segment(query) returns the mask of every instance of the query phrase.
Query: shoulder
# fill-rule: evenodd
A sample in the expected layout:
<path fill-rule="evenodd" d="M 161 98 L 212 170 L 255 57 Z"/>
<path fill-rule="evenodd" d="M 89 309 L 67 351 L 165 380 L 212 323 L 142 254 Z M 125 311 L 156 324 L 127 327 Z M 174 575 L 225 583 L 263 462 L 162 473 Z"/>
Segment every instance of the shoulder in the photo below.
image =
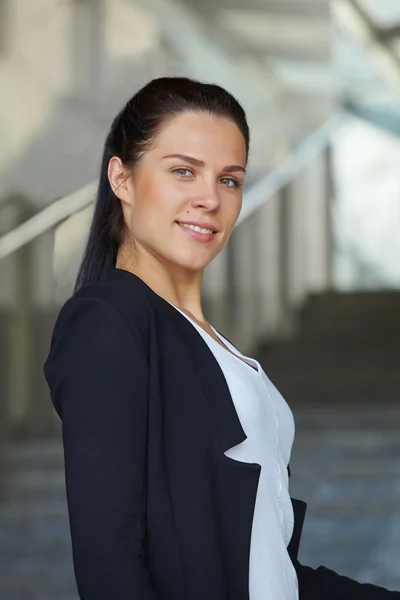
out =
<path fill-rule="evenodd" d="M 117 331 L 126 331 L 125 337 L 130 338 L 147 346 L 150 326 L 150 303 L 145 289 L 138 278 L 128 278 L 118 273 L 113 273 L 103 282 L 83 287 L 68 299 L 61 308 L 54 327 L 53 339 L 66 336 L 70 337 L 74 334 L 82 336 L 94 334 L 98 337 L 114 337 Z"/>
<path fill-rule="evenodd" d="M 125 289 L 111 280 L 94 285 L 85 286 L 65 302 L 60 311 L 54 327 L 49 353 L 43 366 L 44 374 L 50 389 L 54 405 L 59 415 L 67 393 L 69 396 L 69 405 L 74 399 L 82 399 L 82 392 L 87 398 L 92 395 L 98 398 L 109 398 L 111 391 L 118 389 L 129 389 L 145 379 L 149 366 L 149 308 L 145 298 L 139 294 L 135 294 L 136 286 Z"/>

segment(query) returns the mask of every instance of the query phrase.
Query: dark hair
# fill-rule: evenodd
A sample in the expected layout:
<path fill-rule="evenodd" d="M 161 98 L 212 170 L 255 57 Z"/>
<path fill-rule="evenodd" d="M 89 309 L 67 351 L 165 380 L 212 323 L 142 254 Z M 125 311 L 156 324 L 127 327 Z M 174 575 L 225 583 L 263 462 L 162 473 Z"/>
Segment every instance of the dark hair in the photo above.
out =
<path fill-rule="evenodd" d="M 152 80 L 135 94 L 115 118 L 105 141 L 96 204 L 86 247 L 75 285 L 75 291 L 88 284 L 101 281 L 108 267 L 115 266 L 119 247 L 124 238 L 125 225 L 120 201 L 111 188 L 108 178 L 108 162 L 115 155 L 127 166 L 135 166 L 149 148 L 166 120 L 180 113 L 187 111 L 204 112 L 213 115 L 227 118 L 233 121 L 241 132 L 245 140 L 247 157 L 249 149 L 249 130 L 244 110 L 235 98 L 220 86 L 204 83 L 181 77 L 164 77 Z"/>

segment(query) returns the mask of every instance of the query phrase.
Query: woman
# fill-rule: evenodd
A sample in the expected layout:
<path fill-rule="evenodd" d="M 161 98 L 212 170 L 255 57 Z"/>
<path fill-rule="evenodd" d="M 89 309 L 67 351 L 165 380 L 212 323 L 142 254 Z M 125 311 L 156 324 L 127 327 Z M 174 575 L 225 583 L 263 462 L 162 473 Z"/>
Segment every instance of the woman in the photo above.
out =
<path fill-rule="evenodd" d="M 232 96 L 219 87 L 180 78 L 163 78 L 151 81 L 133 97 L 115 119 L 105 144 L 97 202 L 87 246 L 73 297 L 63 306 L 56 324 L 45 372 L 55 407 L 62 421 L 67 493 L 76 581 L 82 600 L 243 600 L 346 599 L 382 599 L 400 595 L 371 585 L 362 585 L 322 568 L 315 570 L 300 565 L 297 556 L 305 505 L 288 497 L 288 464 L 295 430 L 290 409 L 255 360 L 244 356 L 208 323 L 202 312 L 201 287 L 203 270 L 226 244 L 239 215 L 249 146 L 249 131 L 243 109 Z"/>

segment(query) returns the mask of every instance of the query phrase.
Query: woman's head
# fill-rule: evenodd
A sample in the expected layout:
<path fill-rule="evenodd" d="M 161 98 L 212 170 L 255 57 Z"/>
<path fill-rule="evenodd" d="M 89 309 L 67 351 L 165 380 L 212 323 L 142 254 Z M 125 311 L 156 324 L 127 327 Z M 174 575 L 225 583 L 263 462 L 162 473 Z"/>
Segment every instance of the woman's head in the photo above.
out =
<path fill-rule="evenodd" d="M 145 260 L 160 260 L 172 268 L 196 271 L 204 268 L 225 245 L 236 221 L 241 207 L 242 189 L 249 148 L 249 132 L 244 111 L 236 100 L 219 86 L 201 83 L 184 78 L 160 78 L 152 81 L 136 93 L 115 119 L 106 140 L 102 162 L 98 195 L 87 246 L 76 284 L 76 289 L 88 283 L 100 281 L 107 266 L 115 266 L 118 254 L 124 248 L 132 253 L 132 259 Z M 196 222 L 210 227 L 215 233 L 208 236 L 183 226 Z"/>

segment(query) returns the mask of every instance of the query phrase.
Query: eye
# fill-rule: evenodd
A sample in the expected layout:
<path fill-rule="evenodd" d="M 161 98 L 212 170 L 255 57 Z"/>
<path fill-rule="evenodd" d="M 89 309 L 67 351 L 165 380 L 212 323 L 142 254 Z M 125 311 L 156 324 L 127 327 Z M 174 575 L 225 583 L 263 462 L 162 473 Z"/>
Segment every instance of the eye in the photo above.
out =
<path fill-rule="evenodd" d="M 228 187 L 233 188 L 238 188 L 242 187 L 242 184 L 240 183 L 235 179 L 227 177 L 223 178 L 219 179 L 221 180 L 218 180 Z"/>
<path fill-rule="evenodd" d="M 172 172 L 183 178 L 186 178 L 194 175 L 194 174 L 190 169 L 182 167 L 178 167 L 180 168 L 173 169 Z"/>

